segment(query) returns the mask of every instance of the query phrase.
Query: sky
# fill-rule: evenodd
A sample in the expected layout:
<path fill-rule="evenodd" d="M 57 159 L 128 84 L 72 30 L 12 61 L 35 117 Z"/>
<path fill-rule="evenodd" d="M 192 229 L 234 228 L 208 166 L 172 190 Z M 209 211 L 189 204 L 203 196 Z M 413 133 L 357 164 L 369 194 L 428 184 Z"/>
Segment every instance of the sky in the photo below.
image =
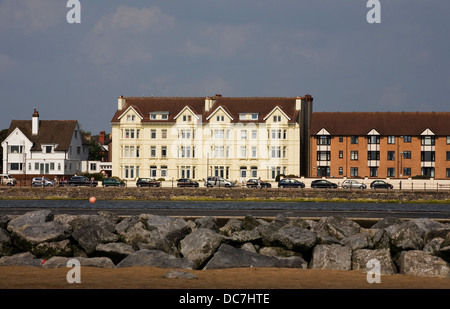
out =
<path fill-rule="evenodd" d="M 111 132 L 111 120 L 116 110 L 118 96 L 209 96 L 220 94 L 226 97 L 294 97 L 309 94 L 314 97 L 314 111 L 450 111 L 447 92 L 450 88 L 450 0 L 380 0 L 380 23 L 369 23 L 366 16 L 372 9 L 366 0 L 178 0 L 150 1 L 128 0 L 80 0 L 80 23 L 68 23 L 67 16 L 72 7 L 67 8 L 67 0 L 0 0 L 0 129 L 8 128 L 12 119 L 30 119 L 35 107 L 43 120 L 78 120 L 82 129 L 95 135 L 102 131 Z"/>

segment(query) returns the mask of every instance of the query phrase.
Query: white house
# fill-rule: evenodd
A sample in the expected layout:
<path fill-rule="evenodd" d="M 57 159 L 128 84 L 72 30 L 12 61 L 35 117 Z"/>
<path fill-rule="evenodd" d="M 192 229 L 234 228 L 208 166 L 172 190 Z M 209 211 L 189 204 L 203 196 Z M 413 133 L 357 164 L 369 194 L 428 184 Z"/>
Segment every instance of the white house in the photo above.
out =
<path fill-rule="evenodd" d="M 49 178 L 56 177 L 60 178 L 65 176 L 69 176 L 82 172 L 82 162 L 88 160 L 89 150 L 88 144 L 85 143 L 81 133 L 79 123 L 75 120 L 40 120 L 38 112 L 35 109 L 31 120 L 12 120 L 6 138 L 1 145 L 3 149 L 3 172 L 13 175 L 19 179 L 26 179 L 39 175 L 43 175 Z"/>

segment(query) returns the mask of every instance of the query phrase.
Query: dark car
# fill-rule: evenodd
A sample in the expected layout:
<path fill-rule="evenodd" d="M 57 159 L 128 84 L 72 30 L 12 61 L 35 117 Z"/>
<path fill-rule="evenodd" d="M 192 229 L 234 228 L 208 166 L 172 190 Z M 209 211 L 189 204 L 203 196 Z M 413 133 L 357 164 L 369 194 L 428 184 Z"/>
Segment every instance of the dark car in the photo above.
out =
<path fill-rule="evenodd" d="M 373 189 L 377 189 L 381 188 L 388 189 L 393 189 L 393 185 L 386 182 L 382 180 L 375 180 L 370 184 L 370 188 Z"/>
<path fill-rule="evenodd" d="M 190 179 L 184 178 L 180 178 L 182 179 L 178 179 L 177 183 L 177 187 L 199 187 L 199 183 Z"/>
<path fill-rule="evenodd" d="M 152 187 L 159 187 L 161 186 L 161 182 L 158 181 L 153 179 L 147 178 L 138 178 L 137 183 L 136 181 L 136 186 L 139 187 L 145 187 L 143 186 Z"/>
<path fill-rule="evenodd" d="M 105 178 L 104 180 L 103 178 L 102 185 L 104 187 L 111 187 L 109 186 L 118 187 L 123 187 L 125 186 L 125 182 L 124 181 L 117 178 Z"/>
<path fill-rule="evenodd" d="M 259 188 L 257 187 L 266 188 L 271 188 L 271 184 L 267 182 L 263 181 L 259 179 L 249 179 L 246 184 L 247 187 L 250 188 Z"/>
<path fill-rule="evenodd" d="M 67 185 L 72 186 L 89 186 L 96 187 L 98 184 L 98 182 L 94 180 L 84 176 L 73 176 L 68 180 Z"/>
<path fill-rule="evenodd" d="M 311 188 L 328 188 L 337 189 L 338 187 L 338 185 L 327 180 L 321 179 L 320 180 L 316 180 L 312 181 L 311 186 Z"/>
<path fill-rule="evenodd" d="M 295 179 L 292 179 L 287 178 L 280 180 L 278 183 L 278 187 L 281 188 L 305 188 L 305 184 Z"/>

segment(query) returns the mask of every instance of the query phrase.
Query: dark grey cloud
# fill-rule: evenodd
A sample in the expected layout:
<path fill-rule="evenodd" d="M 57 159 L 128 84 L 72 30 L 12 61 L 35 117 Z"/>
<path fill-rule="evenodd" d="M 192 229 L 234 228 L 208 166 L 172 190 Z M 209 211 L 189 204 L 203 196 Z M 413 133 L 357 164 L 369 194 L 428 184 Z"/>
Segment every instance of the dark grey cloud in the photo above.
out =
<path fill-rule="evenodd" d="M 308 1 L 289 0 L 273 1 L 228 0 L 158 1 L 80 1 L 82 6 L 82 24 L 67 24 L 65 1 L 45 0 L 0 0 L 0 88 L 2 95 L 2 110 L 0 117 L 3 128 L 8 127 L 11 119 L 29 119 L 35 106 L 43 119 L 78 119 L 85 130 L 95 133 L 101 130 L 111 131 L 110 119 L 115 111 L 117 96 L 203 96 L 221 93 L 225 96 L 295 96 L 309 93 L 315 98 L 315 111 L 448 111 L 447 91 L 450 87 L 448 19 L 450 2 L 434 0 L 426 1 L 415 0 L 381 1 L 381 24 L 368 24 L 366 1 L 354 0 L 330 1 L 326 0 Z"/>

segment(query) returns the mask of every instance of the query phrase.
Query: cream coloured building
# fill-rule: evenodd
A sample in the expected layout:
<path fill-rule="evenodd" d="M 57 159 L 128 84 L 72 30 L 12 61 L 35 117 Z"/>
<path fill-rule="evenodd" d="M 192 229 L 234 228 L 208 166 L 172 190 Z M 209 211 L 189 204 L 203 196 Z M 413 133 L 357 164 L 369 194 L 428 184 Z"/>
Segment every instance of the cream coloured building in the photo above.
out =
<path fill-rule="evenodd" d="M 308 95 L 301 97 L 227 97 L 217 95 L 212 97 L 119 97 L 117 109 L 112 120 L 112 175 L 125 179 L 130 183 L 139 177 L 173 180 L 187 178 L 202 180 L 209 176 L 219 176 L 229 180 L 240 182 L 259 177 L 264 180 L 274 180 L 278 174 L 299 176 L 306 172 L 308 157 L 307 147 L 313 99 Z"/>

